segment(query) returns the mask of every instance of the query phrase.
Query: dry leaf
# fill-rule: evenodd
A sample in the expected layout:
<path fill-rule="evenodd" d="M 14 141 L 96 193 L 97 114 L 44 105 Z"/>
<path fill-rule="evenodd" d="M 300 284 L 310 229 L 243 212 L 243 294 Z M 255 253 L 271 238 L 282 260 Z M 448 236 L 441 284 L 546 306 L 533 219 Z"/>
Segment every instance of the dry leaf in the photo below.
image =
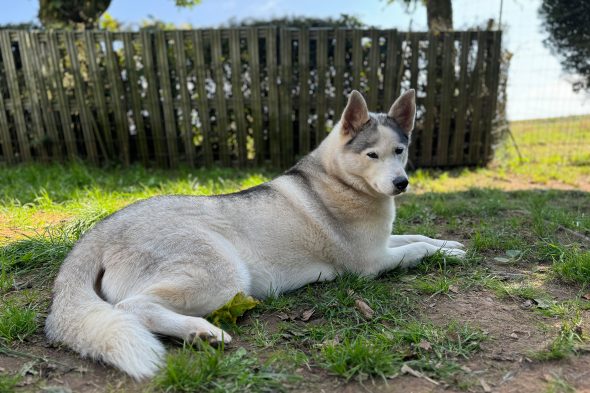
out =
<path fill-rule="evenodd" d="M 450 285 L 449 287 L 449 291 L 456 294 L 457 293 L 459 292 L 459 288 L 455 285 Z"/>
<path fill-rule="evenodd" d="M 433 380 L 422 373 L 413 369 L 405 364 L 401 367 L 401 373 L 404 374 L 409 374 L 415 377 L 424 379 L 436 385 L 440 385 L 439 384 L 438 382 Z"/>
<path fill-rule="evenodd" d="M 583 295 L 582 294 L 582 298 L 586 300 L 590 300 L 590 292 L 588 293 L 587 293 Z"/>
<path fill-rule="evenodd" d="M 431 343 L 427 341 L 423 340 L 418 344 L 418 347 L 427 351 L 431 350 L 432 348 Z"/>
<path fill-rule="evenodd" d="M 482 387 L 484 391 L 484 392 L 488 393 L 492 392 L 492 391 L 491 387 L 486 383 L 486 381 L 482 378 L 479 379 L 480 384 Z"/>
<path fill-rule="evenodd" d="M 279 319 L 283 321 L 290 319 L 289 315 L 285 314 L 287 313 L 280 312 L 276 314 Z"/>
<path fill-rule="evenodd" d="M 314 313 L 315 311 L 316 310 L 312 308 L 312 309 L 307 310 L 302 313 L 300 320 L 304 322 L 307 322 L 311 317 Z"/>
<path fill-rule="evenodd" d="M 355 302 L 355 306 L 366 319 L 372 319 L 374 314 L 374 312 L 369 305 L 367 305 L 364 301 L 360 299 L 356 299 Z"/>

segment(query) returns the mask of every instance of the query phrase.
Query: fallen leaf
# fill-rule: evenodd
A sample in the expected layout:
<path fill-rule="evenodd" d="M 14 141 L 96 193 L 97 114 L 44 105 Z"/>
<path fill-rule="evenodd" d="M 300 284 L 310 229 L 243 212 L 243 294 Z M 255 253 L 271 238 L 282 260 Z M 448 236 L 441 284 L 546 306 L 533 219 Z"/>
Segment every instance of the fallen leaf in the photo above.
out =
<path fill-rule="evenodd" d="M 338 335 L 336 335 L 333 339 L 327 340 L 323 342 L 322 342 L 321 346 L 324 347 L 331 346 L 335 346 L 339 344 L 340 343 L 340 339 Z"/>
<path fill-rule="evenodd" d="M 533 307 L 534 304 L 533 303 L 531 300 L 527 300 L 522 303 L 522 307 L 526 308 L 530 308 Z"/>
<path fill-rule="evenodd" d="M 427 341 L 423 340 L 418 344 L 418 347 L 427 351 L 431 350 L 432 348 L 431 343 Z"/>
<path fill-rule="evenodd" d="M 587 293 L 583 295 L 582 294 L 582 298 L 586 300 L 590 300 L 590 292 L 588 293 Z"/>
<path fill-rule="evenodd" d="M 542 309 L 548 309 L 554 305 L 555 303 L 555 301 L 540 298 L 538 299 L 533 299 L 537 306 L 537 308 Z"/>
<path fill-rule="evenodd" d="M 413 369 L 405 364 L 403 364 L 400 370 L 402 374 L 409 374 L 415 377 L 424 379 L 436 385 L 439 385 L 439 382 L 433 380 L 422 373 Z"/>
<path fill-rule="evenodd" d="M 497 261 L 502 263 L 506 263 L 510 262 L 510 259 L 503 257 L 494 257 L 493 259 Z"/>
<path fill-rule="evenodd" d="M 243 292 L 239 292 L 227 303 L 217 310 L 208 315 L 207 319 L 213 324 L 218 326 L 222 323 L 227 323 L 235 326 L 237 322 L 237 318 L 242 316 L 247 311 L 257 306 L 260 302 L 252 297 L 250 296 L 246 296 Z"/>
<path fill-rule="evenodd" d="M 362 300 L 360 299 L 356 299 L 355 301 L 355 305 L 356 307 L 363 316 L 367 319 L 372 319 L 374 314 L 374 312 L 369 305 Z"/>
<path fill-rule="evenodd" d="M 449 287 L 449 291 L 456 294 L 459 292 L 459 288 L 455 285 L 450 285 Z"/>
<path fill-rule="evenodd" d="M 314 313 L 315 311 L 316 310 L 312 308 L 312 309 L 307 310 L 302 313 L 300 320 L 304 322 L 307 322 L 311 317 Z"/>
<path fill-rule="evenodd" d="M 283 321 L 290 319 L 289 315 L 285 314 L 287 313 L 280 312 L 276 314 L 279 319 Z"/>
<path fill-rule="evenodd" d="M 480 378 L 479 380 L 480 384 L 482 387 L 484 391 L 484 392 L 488 393 L 492 392 L 492 390 L 491 388 L 483 378 Z"/>
<path fill-rule="evenodd" d="M 516 258 L 522 254 L 522 251 L 518 250 L 507 250 L 506 253 L 507 256 L 511 258 Z"/>

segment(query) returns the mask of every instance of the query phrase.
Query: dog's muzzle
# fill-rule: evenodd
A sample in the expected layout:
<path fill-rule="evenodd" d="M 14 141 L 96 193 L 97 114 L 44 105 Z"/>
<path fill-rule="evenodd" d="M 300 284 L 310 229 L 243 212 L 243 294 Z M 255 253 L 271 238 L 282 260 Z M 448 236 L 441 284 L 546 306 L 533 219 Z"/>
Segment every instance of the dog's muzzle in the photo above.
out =
<path fill-rule="evenodd" d="M 395 194 L 398 194 L 406 191 L 409 182 L 407 178 L 401 176 L 397 177 L 393 180 L 394 190 Z"/>

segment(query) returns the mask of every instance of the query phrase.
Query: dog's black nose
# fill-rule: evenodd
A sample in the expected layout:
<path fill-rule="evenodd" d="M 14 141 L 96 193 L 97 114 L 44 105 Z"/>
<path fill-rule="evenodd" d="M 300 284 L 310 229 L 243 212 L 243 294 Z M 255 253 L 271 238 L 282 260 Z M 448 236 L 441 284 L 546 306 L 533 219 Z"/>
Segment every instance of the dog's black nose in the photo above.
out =
<path fill-rule="evenodd" d="M 393 183 L 396 189 L 400 191 L 404 191 L 407 187 L 409 183 L 407 178 L 403 177 L 399 176 L 401 177 L 396 177 L 393 181 Z"/>

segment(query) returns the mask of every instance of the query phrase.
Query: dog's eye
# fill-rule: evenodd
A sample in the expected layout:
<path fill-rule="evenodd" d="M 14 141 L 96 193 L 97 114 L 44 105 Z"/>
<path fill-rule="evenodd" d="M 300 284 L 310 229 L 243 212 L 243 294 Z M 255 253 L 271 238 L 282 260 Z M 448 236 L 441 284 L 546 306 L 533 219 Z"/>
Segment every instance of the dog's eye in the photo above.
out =
<path fill-rule="evenodd" d="M 403 153 L 404 149 L 405 148 L 399 147 L 398 147 L 394 150 L 395 154 L 399 154 L 398 155 Z"/>
<path fill-rule="evenodd" d="M 373 159 L 378 159 L 379 157 L 377 153 L 373 152 L 369 152 L 368 154 L 367 152 L 367 156 Z"/>

